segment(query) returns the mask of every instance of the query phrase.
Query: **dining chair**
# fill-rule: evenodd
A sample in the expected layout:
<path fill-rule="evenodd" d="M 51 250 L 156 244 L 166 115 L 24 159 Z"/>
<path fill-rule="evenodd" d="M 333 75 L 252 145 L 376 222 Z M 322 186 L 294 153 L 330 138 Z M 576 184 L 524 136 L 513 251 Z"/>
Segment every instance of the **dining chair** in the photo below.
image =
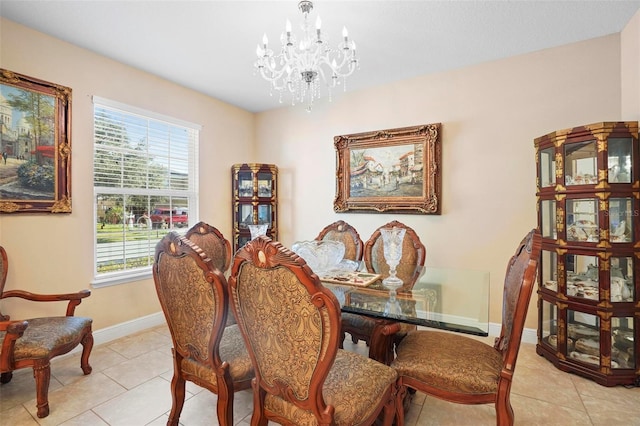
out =
<path fill-rule="evenodd" d="M 18 289 L 4 291 L 8 270 L 8 257 L 5 248 L 0 245 L 0 299 L 19 298 L 35 302 L 67 302 L 66 316 L 53 316 L 11 321 L 9 316 L 0 314 L 0 383 L 5 384 L 12 380 L 14 370 L 28 367 L 32 368 L 36 387 L 36 396 L 37 416 L 44 419 L 49 413 L 48 393 L 51 371 L 51 359 L 59 355 L 66 354 L 80 344 L 83 348 L 80 360 L 81 368 L 85 376 L 93 371 L 89 363 L 89 358 L 93 345 L 92 318 L 74 316 L 76 307 L 92 293 L 88 290 L 65 294 L 38 294 Z"/>
<path fill-rule="evenodd" d="M 269 420 L 286 425 L 372 425 L 383 412 L 383 424 L 391 425 L 394 417 L 396 372 L 390 367 L 356 353 L 339 349 L 340 327 L 340 305 L 332 292 L 323 285 L 301 257 L 264 235 L 251 241 L 236 253 L 229 282 L 233 309 L 255 369 L 255 378 L 252 385 L 254 406 L 251 425 L 266 425 Z"/>
<path fill-rule="evenodd" d="M 207 223 L 200 221 L 192 227 L 186 232 L 185 236 L 203 250 L 212 261 L 215 267 L 224 274 L 228 269 L 230 265 L 232 257 L 232 253 L 231 244 L 217 228 Z"/>
<path fill-rule="evenodd" d="M 231 263 L 232 255 L 232 251 L 231 244 L 216 227 L 201 221 L 186 231 L 185 237 L 192 241 L 203 250 L 212 261 L 215 267 L 225 275 Z M 226 322 L 227 326 L 236 323 L 235 318 L 229 309 Z"/>
<path fill-rule="evenodd" d="M 492 346 L 471 337 L 453 333 L 422 330 L 410 331 L 396 349 L 396 358 L 390 365 L 398 371 L 398 402 L 402 399 L 408 387 L 447 401 L 463 404 L 495 403 L 496 425 L 513 425 L 514 415 L 510 400 L 510 392 L 523 330 L 530 299 L 535 282 L 541 247 L 540 232 L 533 228 L 522 240 L 507 265 L 503 295 L 502 325 L 500 335 Z M 398 424 L 403 424 L 404 410 L 398 410 Z"/>
<path fill-rule="evenodd" d="M 252 365 L 237 325 L 224 326 L 229 305 L 226 279 L 204 252 L 189 239 L 171 231 L 158 242 L 154 256 L 153 276 L 158 297 L 172 337 L 173 375 L 171 382 L 172 406 L 167 424 L 177 426 L 184 402 L 186 381 L 190 381 L 217 394 L 217 415 L 220 426 L 233 425 L 233 406 L 234 392 L 249 388 L 253 373 Z"/>
<path fill-rule="evenodd" d="M 363 252 L 363 242 L 355 228 L 343 220 L 339 220 L 330 224 L 323 228 L 315 239 L 318 241 L 324 241 L 329 240 L 342 242 L 345 247 L 344 259 L 360 262 L 362 260 Z"/>
<path fill-rule="evenodd" d="M 403 285 L 396 292 L 410 291 L 419 277 L 425 262 L 426 248 L 415 231 L 410 227 L 395 220 L 377 228 L 364 245 L 364 262 L 368 271 L 381 275 L 381 280 L 389 276 L 389 267 L 384 257 L 384 245 L 380 229 L 398 227 L 406 230 L 402 246 L 402 257 L 397 268 L 397 276 L 403 281 Z M 343 331 L 351 335 L 354 344 L 363 339 L 369 346 L 375 324 L 375 320 L 365 316 L 345 312 L 343 316 Z M 415 326 L 402 323 L 398 338 L 405 335 L 407 331 L 415 329 Z"/>

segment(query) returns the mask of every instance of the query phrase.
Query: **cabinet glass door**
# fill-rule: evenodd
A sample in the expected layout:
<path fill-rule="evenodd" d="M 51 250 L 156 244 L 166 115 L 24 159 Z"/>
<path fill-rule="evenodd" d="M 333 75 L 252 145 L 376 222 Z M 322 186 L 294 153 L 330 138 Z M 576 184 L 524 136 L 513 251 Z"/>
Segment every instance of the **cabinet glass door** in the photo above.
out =
<path fill-rule="evenodd" d="M 597 242 L 599 239 L 598 216 L 598 204 L 596 199 L 568 199 L 566 203 L 567 229 L 567 240 L 571 241 L 590 242 Z"/>
<path fill-rule="evenodd" d="M 632 224 L 633 204 L 631 198 L 611 198 L 609 202 L 609 209 L 608 213 L 610 233 L 610 241 L 613 243 L 618 243 L 631 242 L 633 233 Z"/>
<path fill-rule="evenodd" d="M 634 269 L 632 257 L 612 257 L 610 261 L 610 302 L 634 302 L 634 276 L 633 271 Z"/>
<path fill-rule="evenodd" d="M 611 368 L 630 368 L 635 369 L 634 336 L 633 317 L 613 317 L 611 326 L 612 328 L 611 340 L 612 338 L 611 357 Z"/>
<path fill-rule="evenodd" d="M 540 163 L 540 183 L 541 187 L 545 187 L 554 186 L 556 179 L 556 175 L 555 148 L 553 147 L 541 150 L 539 159 Z"/>
<path fill-rule="evenodd" d="M 546 342 L 550 346 L 557 350 L 558 346 L 557 337 L 557 307 L 555 304 L 542 300 L 542 322 L 541 326 L 542 334 L 542 341 Z"/>
<path fill-rule="evenodd" d="M 632 138 L 610 138 L 608 141 L 608 183 L 631 183 L 632 179 Z"/>
<path fill-rule="evenodd" d="M 565 255 L 566 263 L 566 272 L 567 276 L 566 283 L 566 295 L 569 296 L 595 300 L 599 300 L 599 258 L 595 256 L 578 255 L 572 254 Z"/>
<path fill-rule="evenodd" d="M 253 191 L 253 177 L 251 172 L 238 172 L 238 197 L 252 197 Z"/>
<path fill-rule="evenodd" d="M 541 282 L 544 288 L 552 291 L 557 292 L 557 253 L 554 251 L 542 250 L 541 263 L 541 271 L 542 269 L 541 278 L 542 276 Z"/>
<path fill-rule="evenodd" d="M 258 197 L 272 197 L 272 177 L 271 173 L 258 172 Z"/>
<path fill-rule="evenodd" d="M 263 205 L 258 205 L 258 224 L 262 224 L 267 223 L 271 226 L 271 205 L 267 204 L 261 204 Z"/>
<path fill-rule="evenodd" d="M 542 227 L 541 231 L 542 237 L 547 238 L 557 239 L 556 209 L 556 200 L 541 200 L 541 219 Z"/>
<path fill-rule="evenodd" d="M 254 223 L 253 214 L 253 205 L 249 203 L 240 203 L 238 209 L 238 218 L 237 218 L 240 229 L 247 229 L 247 225 Z"/>
<path fill-rule="evenodd" d="M 569 186 L 574 185 L 597 184 L 597 153 L 596 140 L 590 141 L 567 144 L 565 146 L 565 185 Z"/>
<path fill-rule="evenodd" d="M 568 357 L 577 361 L 598 366 L 600 365 L 600 321 L 598 316 L 568 309 L 567 314 L 568 319 L 567 323 L 567 334 L 571 342 L 568 342 Z"/>

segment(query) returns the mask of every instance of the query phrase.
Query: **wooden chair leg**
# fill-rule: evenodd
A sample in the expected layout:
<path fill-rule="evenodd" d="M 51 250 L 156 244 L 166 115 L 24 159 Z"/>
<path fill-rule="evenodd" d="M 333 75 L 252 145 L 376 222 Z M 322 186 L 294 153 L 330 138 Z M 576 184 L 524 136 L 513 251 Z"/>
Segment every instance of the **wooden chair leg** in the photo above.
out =
<path fill-rule="evenodd" d="M 514 414 L 512 406 L 510 402 L 510 392 L 511 382 L 507 381 L 507 385 L 502 388 L 498 390 L 498 392 L 495 404 L 496 414 L 496 424 L 499 426 L 512 426 L 514 423 Z"/>
<path fill-rule="evenodd" d="M 89 357 L 93 347 L 94 341 L 91 330 L 85 335 L 81 341 L 83 348 L 81 359 L 81 367 L 85 375 L 92 373 L 92 368 L 89 363 Z"/>
<path fill-rule="evenodd" d="M 398 388 L 396 396 L 395 409 L 396 418 L 395 425 L 404 425 L 405 409 L 404 403 L 407 395 L 407 387 L 401 384 L 398 384 Z"/>
<path fill-rule="evenodd" d="M 48 359 L 43 359 L 35 362 L 33 370 L 36 386 L 37 413 L 37 417 L 42 418 L 47 417 L 49 413 L 48 394 L 48 390 L 50 382 L 50 363 Z"/>
<path fill-rule="evenodd" d="M 179 418 L 184 404 L 186 383 L 180 374 L 181 356 L 172 349 L 174 361 L 174 373 L 171 382 L 172 405 L 167 424 L 167 426 L 178 426 L 179 422 Z"/>
<path fill-rule="evenodd" d="M 218 387 L 217 402 L 217 414 L 220 426 L 233 426 L 234 423 L 233 418 L 234 394 L 233 381 L 227 368 L 225 371 L 223 376 L 218 375 L 217 380 Z"/>

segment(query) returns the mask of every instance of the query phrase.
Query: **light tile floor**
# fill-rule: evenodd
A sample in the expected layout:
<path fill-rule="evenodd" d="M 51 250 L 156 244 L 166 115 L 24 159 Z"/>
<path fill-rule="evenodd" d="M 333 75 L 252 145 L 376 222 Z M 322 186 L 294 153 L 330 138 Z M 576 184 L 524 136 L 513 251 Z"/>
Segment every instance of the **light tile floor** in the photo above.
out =
<path fill-rule="evenodd" d="M 35 412 L 35 386 L 31 371 L 26 369 L 16 371 L 11 383 L 0 386 L 0 425 L 7 426 L 48 425 L 118 425 L 129 426 L 166 424 L 171 404 L 169 384 L 172 375 L 171 340 L 167 327 L 161 326 L 94 347 L 90 361 L 94 372 L 84 377 L 80 368 L 79 354 L 55 359 L 52 364 L 52 375 L 49 393 L 50 415 L 43 419 L 38 419 Z M 640 388 L 604 387 L 584 378 L 557 370 L 548 361 L 537 355 L 533 344 L 522 344 L 511 395 L 517 425 L 640 425 Z M 495 425 L 495 413 L 492 405 L 468 406 L 449 403 L 417 393 L 406 419 L 409 426 L 444 425 L 464 426 Z M 180 421 L 183 426 L 218 425 L 215 410 L 215 395 L 191 383 L 187 383 L 187 395 Z M 252 398 L 250 390 L 236 393 L 234 416 L 238 425 L 249 426 L 252 407 Z M 347 349 L 367 353 L 364 344 L 355 345 L 345 342 Z"/>

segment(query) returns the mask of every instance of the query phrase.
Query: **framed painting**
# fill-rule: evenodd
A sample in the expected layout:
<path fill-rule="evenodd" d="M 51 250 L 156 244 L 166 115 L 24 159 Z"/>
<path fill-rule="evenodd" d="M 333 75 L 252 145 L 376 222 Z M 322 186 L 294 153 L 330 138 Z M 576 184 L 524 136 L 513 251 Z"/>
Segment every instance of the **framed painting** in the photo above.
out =
<path fill-rule="evenodd" d="M 0 184 L 0 213 L 31 213 L 35 212 L 58 213 L 71 213 L 71 88 L 40 80 L 0 68 Z"/>
<path fill-rule="evenodd" d="M 391 213 L 441 214 L 441 158 L 440 123 L 338 136 L 333 138 L 336 151 L 336 196 L 334 202 L 334 212 L 355 212 L 370 211 Z"/>

